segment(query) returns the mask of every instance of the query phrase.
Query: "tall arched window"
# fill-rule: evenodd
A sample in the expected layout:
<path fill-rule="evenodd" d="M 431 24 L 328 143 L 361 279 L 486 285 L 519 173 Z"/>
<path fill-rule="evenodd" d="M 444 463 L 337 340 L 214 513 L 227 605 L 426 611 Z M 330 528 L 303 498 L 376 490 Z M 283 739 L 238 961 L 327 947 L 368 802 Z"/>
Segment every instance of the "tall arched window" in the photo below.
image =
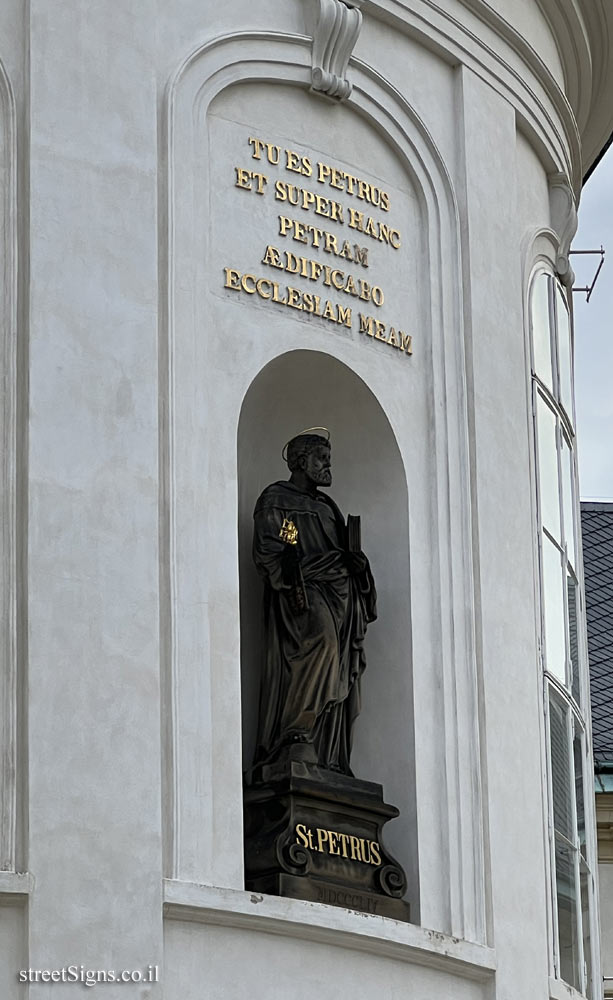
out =
<path fill-rule="evenodd" d="M 548 750 L 550 840 L 553 884 L 554 964 L 555 975 L 588 997 L 594 996 L 592 969 L 592 941 L 594 882 L 594 862 L 591 812 L 584 807 L 592 795 L 589 785 L 592 772 L 586 724 L 588 701 L 584 597 L 579 566 L 578 501 L 575 447 L 572 358 L 572 325 L 566 289 L 550 274 L 539 270 L 533 278 L 530 293 L 533 410 L 535 426 L 538 519 L 539 523 L 541 654 L 545 691 Z"/>

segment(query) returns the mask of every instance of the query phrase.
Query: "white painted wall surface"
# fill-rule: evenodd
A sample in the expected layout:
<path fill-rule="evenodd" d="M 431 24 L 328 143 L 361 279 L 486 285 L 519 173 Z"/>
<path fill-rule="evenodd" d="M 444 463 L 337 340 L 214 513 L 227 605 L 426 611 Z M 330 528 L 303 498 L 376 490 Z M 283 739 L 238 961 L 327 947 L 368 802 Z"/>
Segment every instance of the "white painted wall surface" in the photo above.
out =
<path fill-rule="evenodd" d="M 0 9 L 0 56 L 15 97 L 17 195 L 20 203 L 18 383 L 22 501 L 12 529 L 21 546 L 20 660 L 14 662 L 16 731 L 3 734 L 17 753 L 16 852 L 31 876 L 0 879 L 0 950 L 8 970 L 2 996 L 22 1000 L 16 968 L 54 969 L 74 963 L 95 969 L 160 967 L 161 984 L 99 988 L 109 1000 L 132 994 L 140 999 L 340 996 L 547 997 L 550 970 L 541 718 L 534 616 L 533 514 L 524 327 L 523 242 L 529 230 L 550 224 L 546 174 L 563 171 L 576 186 L 580 165 L 571 112 L 555 86 L 563 78 L 557 43 L 535 5 L 496 4 L 514 30 L 504 32 L 494 17 L 457 1 L 440 10 L 386 0 L 369 5 L 348 74 L 355 91 L 342 107 L 309 92 L 315 2 L 194 3 L 109 5 L 30 0 L 29 15 L 13 0 Z M 370 651 L 384 661 L 388 688 L 372 703 L 383 715 L 397 683 L 410 718 L 402 730 L 398 704 L 388 754 L 366 709 L 356 755 L 371 779 L 381 774 L 404 809 L 396 849 L 408 867 L 422 929 L 292 901 L 254 901 L 242 891 L 241 713 L 237 437 L 243 398 L 263 367 L 288 350 L 312 350 L 350 367 L 377 398 L 406 472 L 407 490 L 364 488 L 341 459 L 337 496 L 346 510 L 364 508 L 384 594 L 393 594 L 398 643 L 408 647 L 404 663 L 373 634 Z M 403 252 L 372 252 L 390 321 L 399 314 L 414 338 L 411 358 L 359 334 L 223 289 L 223 266 L 254 267 L 274 230 L 277 205 L 233 188 L 232 173 L 253 131 L 389 186 Z M 75 986 L 37 983 L 28 990 L 32 1000 L 71 998 Z M 348 405 L 334 412 L 341 442 L 351 441 L 360 418 Z M 399 533 L 382 531 L 377 518 L 398 517 Z"/>
<path fill-rule="evenodd" d="M 82 964 L 91 969 L 143 968 L 161 954 L 161 886 L 157 457 L 157 140 L 155 118 L 155 5 L 145 1 L 118 8 L 69 2 L 52 9 L 36 0 L 30 6 L 30 283 L 28 612 L 29 864 L 37 885 L 29 906 L 29 967 L 42 970 Z M 32 997 L 73 995 L 73 984 L 36 985 L 29 990 Z M 108 1000 L 125 995 L 126 986 L 106 986 Z"/>

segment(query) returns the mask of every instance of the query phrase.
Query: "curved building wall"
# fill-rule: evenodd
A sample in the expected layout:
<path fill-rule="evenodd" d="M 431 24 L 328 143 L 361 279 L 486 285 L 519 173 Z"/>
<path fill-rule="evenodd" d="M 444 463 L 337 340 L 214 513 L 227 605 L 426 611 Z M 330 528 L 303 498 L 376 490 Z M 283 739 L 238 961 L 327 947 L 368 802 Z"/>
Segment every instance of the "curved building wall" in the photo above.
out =
<path fill-rule="evenodd" d="M 596 30 L 610 14 L 567 0 L 562 21 L 551 2 L 431 4 L 382 0 L 361 4 L 362 28 L 324 69 L 338 76 L 323 92 L 318 55 L 335 44 L 319 14 L 347 10 L 338 0 L 115 4 L 9 3 L 0 11 L 0 228 L 9 261 L 0 293 L 4 359 L 3 613 L 0 925 L 8 1000 L 71 995 L 71 980 L 21 979 L 19 970 L 146 970 L 138 998 L 322 996 L 565 997 L 553 945 L 548 776 L 540 646 L 538 519 L 530 379 L 528 282 L 537 263 L 569 283 L 568 255 L 582 175 L 581 137 L 595 150 L 607 119 L 599 95 L 609 64 Z M 407 871 L 411 924 L 332 905 L 245 892 L 243 857 L 243 774 L 253 746 L 258 680 L 259 592 L 249 560 L 250 512 L 263 485 L 284 475 L 280 448 L 301 426 L 329 425 L 336 458 L 333 494 L 344 510 L 362 513 L 364 542 L 380 585 L 381 618 L 368 633 L 363 713 L 356 726 L 355 768 L 402 810 L 389 828 L 389 844 Z M 108 1000 L 131 988 L 106 982 Z"/>

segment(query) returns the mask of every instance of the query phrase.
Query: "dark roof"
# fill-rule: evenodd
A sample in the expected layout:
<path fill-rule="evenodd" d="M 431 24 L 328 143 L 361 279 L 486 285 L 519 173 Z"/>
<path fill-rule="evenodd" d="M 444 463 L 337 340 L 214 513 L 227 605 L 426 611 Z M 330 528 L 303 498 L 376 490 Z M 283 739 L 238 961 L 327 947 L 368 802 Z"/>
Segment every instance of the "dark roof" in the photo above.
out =
<path fill-rule="evenodd" d="M 586 185 L 585 184 L 601 161 L 606 153 L 613 143 L 613 132 L 606 141 L 597 156 L 589 167 L 582 180 L 582 185 Z"/>
<path fill-rule="evenodd" d="M 582 502 L 581 507 L 581 517 L 586 596 L 587 625 L 592 713 L 593 747 L 595 763 L 613 762 L 613 502 L 608 503 Z"/>

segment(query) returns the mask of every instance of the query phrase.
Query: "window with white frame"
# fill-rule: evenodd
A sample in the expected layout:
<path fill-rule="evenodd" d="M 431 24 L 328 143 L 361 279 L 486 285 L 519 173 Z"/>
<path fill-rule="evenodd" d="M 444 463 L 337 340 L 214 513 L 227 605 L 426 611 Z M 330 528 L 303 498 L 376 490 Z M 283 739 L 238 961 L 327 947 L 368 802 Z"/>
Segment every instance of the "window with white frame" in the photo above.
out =
<path fill-rule="evenodd" d="M 592 939 L 594 886 L 592 838 L 586 834 L 585 801 L 589 801 L 591 768 L 585 721 L 587 695 L 584 602 L 578 565 L 578 497 L 575 449 L 572 360 L 572 327 L 566 291 L 553 275 L 539 270 L 533 277 L 530 293 L 533 406 L 535 429 L 539 532 L 541 615 L 541 656 L 544 674 L 550 786 L 550 835 L 553 885 L 554 963 L 555 975 L 589 998 L 594 996 L 592 980 Z"/>

